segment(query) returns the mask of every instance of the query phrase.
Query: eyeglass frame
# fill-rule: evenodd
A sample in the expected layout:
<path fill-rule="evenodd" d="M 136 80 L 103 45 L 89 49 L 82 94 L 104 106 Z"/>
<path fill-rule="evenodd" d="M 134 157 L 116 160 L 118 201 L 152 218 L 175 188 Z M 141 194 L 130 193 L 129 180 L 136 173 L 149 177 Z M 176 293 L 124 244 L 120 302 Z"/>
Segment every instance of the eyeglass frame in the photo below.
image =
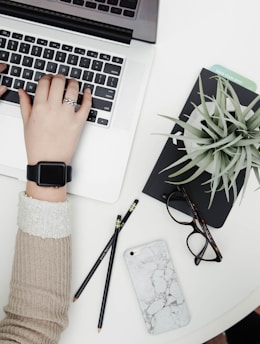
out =
<path fill-rule="evenodd" d="M 177 223 L 184 225 L 189 225 L 193 227 L 193 231 L 188 235 L 186 240 L 186 244 L 189 250 L 195 258 L 194 259 L 195 265 L 198 265 L 202 261 L 210 261 L 221 262 L 223 257 L 218 247 L 209 230 L 205 221 L 199 213 L 198 209 L 195 203 L 191 201 L 184 187 L 180 185 L 176 185 L 177 189 L 172 192 L 167 196 L 163 194 L 163 198 L 166 199 L 166 207 L 169 214 L 172 219 Z M 193 215 L 191 222 L 181 221 L 176 220 L 172 214 L 170 210 L 170 200 L 176 191 L 181 191 L 187 203 L 192 211 Z M 189 239 L 192 235 L 197 233 L 203 235 L 206 240 L 205 244 L 201 251 L 196 255 L 191 249 L 189 245 Z M 207 259 L 203 257 L 207 248 L 208 244 L 210 244 L 216 255 L 216 259 Z M 197 226 L 196 220 L 200 223 L 201 229 Z"/>

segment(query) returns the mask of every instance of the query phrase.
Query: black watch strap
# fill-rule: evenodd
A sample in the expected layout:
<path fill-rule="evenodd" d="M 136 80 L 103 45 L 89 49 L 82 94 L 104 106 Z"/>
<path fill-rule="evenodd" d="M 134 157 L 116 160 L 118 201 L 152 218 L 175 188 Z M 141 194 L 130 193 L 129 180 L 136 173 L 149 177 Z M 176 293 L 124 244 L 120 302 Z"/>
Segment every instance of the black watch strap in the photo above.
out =
<path fill-rule="evenodd" d="M 72 166 L 67 165 L 63 162 L 51 162 L 41 161 L 34 165 L 27 165 L 27 180 L 35 182 L 38 186 L 44 186 L 61 187 L 72 180 Z"/>

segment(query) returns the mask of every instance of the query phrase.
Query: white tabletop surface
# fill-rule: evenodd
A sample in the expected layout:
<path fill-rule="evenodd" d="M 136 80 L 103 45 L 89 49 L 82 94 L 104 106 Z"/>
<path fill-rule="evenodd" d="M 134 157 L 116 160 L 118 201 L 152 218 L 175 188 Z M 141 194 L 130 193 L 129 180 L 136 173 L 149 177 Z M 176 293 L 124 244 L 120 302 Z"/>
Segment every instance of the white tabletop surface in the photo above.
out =
<path fill-rule="evenodd" d="M 188 231 L 173 222 L 166 213 L 164 205 L 141 192 L 144 185 L 165 143 L 165 137 L 151 134 L 157 132 L 169 132 L 173 124 L 157 116 L 158 112 L 177 117 L 202 67 L 209 67 L 217 63 L 229 68 L 251 79 L 260 85 L 260 66 L 258 50 L 259 34 L 259 18 L 260 4 L 258 0 L 245 1 L 241 0 L 209 2 L 208 0 L 185 0 L 179 1 L 161 0 L 158 35 L 155 59 L 125 180 L 120 197 L 116 203 L 108 204 L 78 197 L 72 196 L 74 211 L 72 297 L 113 232 L 115 218 L 118 213 L 123 215 L 133 200 L 138 197 L 140 203 L 119 237 L 103 328 L 100 334 L 97 330 L 97 325 L 108 261 L 106 257 L 78 301 L 70 306 L 70 326 L 61 336 L 61 344 L 82 343 L 101 344 L 105 343 L 146 344 L 199 344 L 214 336 L 242 318 L 260 304 L 260 275 L 259 271 L 260 251 L 260 235 L 258 206 L 260 197 L 260 191 L 255 192 L 257 184 L 252 174 L 245 197 L 242 204 L 236 203 L 223 227 L 219 229 L 211 229 L 213 235 L 220 248 L 224 258 L 221 263 L 202 263 L 195 267 L 192 257 L 188 251 L 185 242 Z M 191 322 L 185 327 L 154 336 L 147 333 L 123 258 L 123 252 L 129 247 L 151 241 L 157 239 L 163 239 L 167 241 L 171 254 L 191 315 Z M 1 221 L 0 260 L 1 283 L 0 304 L 1 310 L 7 302 L 15 236 L 18 192 L 24 189 L 24 183 L 6 177 L 0 176 L 0 217 Z"/>

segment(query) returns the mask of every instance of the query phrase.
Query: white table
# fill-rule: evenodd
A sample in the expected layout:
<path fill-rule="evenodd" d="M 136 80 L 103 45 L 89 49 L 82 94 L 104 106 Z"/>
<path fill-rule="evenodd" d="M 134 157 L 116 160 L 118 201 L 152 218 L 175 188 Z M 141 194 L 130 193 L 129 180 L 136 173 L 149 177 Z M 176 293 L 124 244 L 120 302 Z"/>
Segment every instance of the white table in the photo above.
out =
<path fill-rule="evenodd" d="M 259 17 L 260 5 L 258 0 L 247 2 L 242 0 L 210 2 L 206 0 L 184 0 L 180 1 L 162 0 L 155 59 L 121 196 L 115 204 L 108 204 L 73 196 L 74 214 L 72 296 L 75 292 L 112 234 L 116 216 L 119 212 L 123 215 L 133 200 L 139 197 L 140 203 L 120 235 L 102 332 L 98 334 L 97 324 L 108 262 L 108 256 L 102 263 L 78 301 L 70 306 L 70 327 L 62 334 L 61 344 L 82 343 L 101 344 L 105 343 L 146 344 L 199 344 L 224 330 L 245 316 L 260 304 L 260 279 L 259 266 L 260 256 L 259 205 L 260 193 L 254 191 L 257 185 L 253 175 L 250 181 L 246 195 L 241 205 L 237 201 L 222 229 L 211 229 L 214 237 L 221 250 L 224 258 L 221 263 L 205 263 L 195 266 L 192 257 L 188 251 L 185 242 L 189 229 L 183 229 L 169 218 L 165 210 L 164 205 L 145 195 L 141 191 L 158 157 L 165 142 L 165 137 L 150 134 L 157 132 L 169 132 L 173 124 L 157 116 L 158 113 L 175 116 L 179 114 L 201 68 L 219 63 L 253 80 L 260 86 L 258 43 L 259 39 Z M 154 240 L 163 239 L 167 241 L 191 314 L 191 321 L 186 327 L 156 336 L 149 335 L 146 330 L 123 259 L 123 252 L 129 247 Z M 8 178 L 0 176 L 0 217 L 1 221 L 0 262 L 1 282 L 0 309 L 6 304 L 7 300 L 16 230 L 17 192 L 24 189 L 24 183 Z"/>

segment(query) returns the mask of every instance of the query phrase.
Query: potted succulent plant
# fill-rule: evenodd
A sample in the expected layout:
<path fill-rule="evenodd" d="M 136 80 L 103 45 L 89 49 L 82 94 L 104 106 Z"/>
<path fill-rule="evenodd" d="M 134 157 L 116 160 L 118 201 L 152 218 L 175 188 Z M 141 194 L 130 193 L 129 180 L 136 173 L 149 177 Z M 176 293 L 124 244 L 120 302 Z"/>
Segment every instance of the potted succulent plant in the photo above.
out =
<path fill-rule="evenodd" d="M 251 170 L 253 170 L 260 185 L 259 169 L 260 165 L 259 144 L 260 146 L 260 109 L 259 104 L 260 96 L 255 95 L 248 105 L 241 104 L 239 97 L 231 83 L 226 79 L 218 75 L 212 76 L 216 81 L 216 96 L 208 96 L 204 91 L 204 86 L 201 77 L 199 77 L 199 105 L 192 102 L 193 110 L 190 114 L 184 115 L 179 119 L 167 116 L 163 116 L 174 122 L 181 129 L 183 130 L 166 135 L 171 139 L 183 142 L 184 146 L 180 149 L 186 149 L 186 154 L 176 161 L 164 168 L 163 172 L 175 168 L 174 172 L 169 175 L 168 183 L 177 184 L 185 184 L 190 182 L 195 179 L 205 171 L 210 172 L 210 177 L 203 184 L 208 186 L 208 190 L 211 194 L 210 196 L 209 207 L 211 206 L 217 191 L 224 191 L 228 202 L 230 190 L 232 190 L 235 200 L 238 194 L 236 182 L 238 176 L 242 171 L 244 175 L 242 198 L 245 191 Z M 192 170 L 196 166 L 196 171 L 187 177 L 187 172 Z"/>

